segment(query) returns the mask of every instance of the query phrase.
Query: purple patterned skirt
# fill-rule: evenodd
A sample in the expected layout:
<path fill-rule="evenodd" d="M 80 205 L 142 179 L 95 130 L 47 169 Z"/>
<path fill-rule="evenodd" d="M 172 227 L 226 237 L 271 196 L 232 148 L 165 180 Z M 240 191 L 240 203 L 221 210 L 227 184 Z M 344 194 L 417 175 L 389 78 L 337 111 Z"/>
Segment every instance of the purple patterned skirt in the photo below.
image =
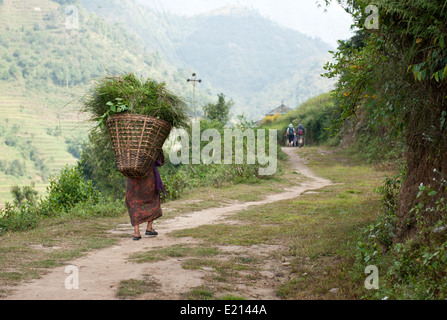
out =
<path fill-rule="evenodd" d="M 160 193 L 159 187 L 156 182 L 159 178 L 157 180 L 158 173 L 154 166 L 154 170 L 151 170 L 148 176 L 142 179 L 127 178 L 126 201 L 126 204 L 130 218 L 131 223 L 134 227 L 143 223 L 152 221 L 162 216 Z M 164 164 L 164 157 L 162 153 L 158 161 L 159 166 Z"/>

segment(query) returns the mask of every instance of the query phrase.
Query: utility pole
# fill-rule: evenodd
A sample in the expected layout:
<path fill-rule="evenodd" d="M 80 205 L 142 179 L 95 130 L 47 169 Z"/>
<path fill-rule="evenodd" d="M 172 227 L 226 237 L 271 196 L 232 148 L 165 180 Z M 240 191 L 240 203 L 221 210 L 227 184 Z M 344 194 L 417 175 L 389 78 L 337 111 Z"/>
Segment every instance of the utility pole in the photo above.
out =
<path fill-rule="evenodd" d="M 193 107 L 195 114 L 195 118 L 197 121 L 197 112 L 195 98 L 195 90 L 197 83 L 201 83 L 202 81 L 201 79 L 197 79 L 197 77 L 196 73 L 193 73 L 192 75 L 193 79 L 187 79 L 187 82 L 192 82 L 193 84 Z"/>

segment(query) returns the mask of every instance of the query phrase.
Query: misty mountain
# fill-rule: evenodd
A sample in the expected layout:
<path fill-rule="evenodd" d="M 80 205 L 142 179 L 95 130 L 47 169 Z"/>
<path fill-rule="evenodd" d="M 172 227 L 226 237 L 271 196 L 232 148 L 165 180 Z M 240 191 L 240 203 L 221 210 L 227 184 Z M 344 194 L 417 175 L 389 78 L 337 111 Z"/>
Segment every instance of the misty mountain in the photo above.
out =
<path fill-rule="evenodd" d="M 299 32 L 283 27 L 264 17 L 257 11 L 240 7 L 225 7 L 211 12 L 190 17 L 172 15 L 164 10 L 161 3 L 158 9 L 150 9 L 144 6 L 144 1 L 126 0 L 82 0 L 83 5 L 89 10 L 103 16 L 108 20 L 122 23 L 136 35 L 140 37 L 143 44 L 150 50 L 157 50 L 169 62 L 181 69 L 196 72 L 203 82 L 200 87 L 216 94 L 221 92 L 236 102 L 233 114 L 244 113 L 256 120 L 283 102 L 293 108 L 311 97 L 315 96 L 332 88 L 331 82 L 318 76 L 324 72 L 322 68 L 332 47 L 318 39 L 311 38 Z"/>
<path fill-rule="evenodd" d="M 279 26 L 252 10 L 232 7 L 193 17 L 172 16 L 163 10 L 150 10 L 134 0 L 0 0 L 0 203 L 9 198 L 10 185 L 35 182 L 38 190 L 44 192 L 50 175 L 57 173 L 66 164 L 76 163 L 80 146 L 88 131 L 75 103 L 87 92 L 94 80 L 107 74 L 116 74 L 124 71 L 166 82 L 171 90 L 191 103 L 192 87 L 186 80 L 195 71 L 203 81 L 197 89 L 198 107 L 214 101 L 221 92 L 236 102 L 232 111 L 233 115 L 244 113 L 256 121 L 282 102 L 293 108 L 307 98 L 327 90 L 329 86 L 318 77 L 328 45 Z M 75 15 L 79 19 L 78 29 L 67 29 L 66 22 Z M 74 5 L 76 10 L 66 11 L 69 5 Z"/>

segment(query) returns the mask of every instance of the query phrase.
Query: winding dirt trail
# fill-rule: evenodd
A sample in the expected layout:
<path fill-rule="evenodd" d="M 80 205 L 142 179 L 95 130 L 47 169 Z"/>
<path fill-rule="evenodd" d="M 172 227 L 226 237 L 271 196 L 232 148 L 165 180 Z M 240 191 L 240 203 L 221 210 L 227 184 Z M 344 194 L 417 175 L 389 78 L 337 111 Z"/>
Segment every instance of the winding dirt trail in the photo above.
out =
<path fill-rule="evenodd" d="M 156 224 L 159 236 L 148 239 L 143 236 L 142 241 L 134 241 L 130 238 L 121 240 L 118 245 L 90 253 L 83 257 L 73 261 L 69 264 L 77 267 L 79 271 L 79 289 L 68 290 L 65 286 L 66 279 L 70 274 L 65 272 L 66 266 L 55 268 L 39 279 L 12 288 L 12 293 L 3 299 L 10 300 L 110 300 L 117 299 L 116 292 L 122 280 L 133 279 L 143 279 L 145 274 L 158 283 L 157 291 L 152 297 L 149 293 L 142 298 L 149 299 L 179 299 L 181 294 L 192 288 L 200 286 L 207 271 L 201 270 L 186 270 L 181 267 L 181 259 L 172 259 L 151 263 L 137 263 L 129 262 L 128 258 L 131 254 L 150 250 L 156 248 L 168 247 L 177 244 L 196 244 L 195 240 L 187 238 L 174 238 L 169 236 L 169 232 L 217 223 L 230 215 L 253 206 L 260 206 L 278 201 L 296 198 L 303 193 L 310 190 L 315 190 L 330 185 L 331 182 L 316 176 L 299 156 L 296 148 L 284 148 L 283 150 L 292 161 L 293 169 L 309 179 L 298 187 L 280 193 L 267 196 L 264 200 L 231 205 L 194 212 L 172 219 L 161 221 Z M 264 288 L 258 290 L 255 296 L 264 299 L 277 299 L 273 291 Z M 132 230 L 130 226 L 124 225 L 117 230 L 110 232 L 131 234 Z M 260 253 L 264 248 L 258 246 Z"/>

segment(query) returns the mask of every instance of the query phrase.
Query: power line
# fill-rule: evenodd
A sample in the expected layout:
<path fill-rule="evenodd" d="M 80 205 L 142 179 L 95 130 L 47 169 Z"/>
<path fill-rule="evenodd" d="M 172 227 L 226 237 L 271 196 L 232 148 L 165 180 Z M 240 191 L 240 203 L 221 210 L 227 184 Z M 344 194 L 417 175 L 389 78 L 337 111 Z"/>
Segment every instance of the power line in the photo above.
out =
<path fill-rule="evenodd" d="M 160 6 L 160 9 L 155 2 L 155 0 L 153 0 L 153 4 L 154 12 L 161 23 L 162 23 L 167 36 L 171 42 L 174 51 L 178 57 L 179 61 L 183 62 L 185 66 L 190 66 L 179 46 L 178 47 L 178 43 L 173 35 L 173 31 L 165 10 L 161 2 L 159 0 L 158 2 Z M 165 55 L 167 55 L 167 52 L 165 52 Z M 163 13 L 160 12 L 162 11 Z"/>
<path fill-rule="evenodd" d="M 141 19 L 148 30 L 151 30 L 151 28 L 148 23 L 145 16 L 142 12 L 143 10 L 141 6 L 135 1 L 131 1 L 131 4 L 133 4 L 135 8 L 137 13 L 139 14 Z M 164 54 L 165 58 L 170 60 L 170 61 L 173 65 L 174 63 L 168 54 L 168 51 L 164 45 L 163 41 L 160 41 L 155 33 L 153 33 L 153 36 L 158 45 L 159 50 L 161 50 Z"/>
<path fill-rule="evenodd" d="M 177 52 L 185 64 L 185 66 L 189 65 L 189 64 L 182 51 L 180 45 L 179 47 L 177 39 L 172 36 L 172 33 L 171 24 L 169 21 L 168 17 L 164 8 L 161 2 L 161 0 L 158 0 L 159 3 L 163 13 L 165 19 L 167 23 L 167 26 L 169 29 L 167 32 L 171 39 Z"/>

